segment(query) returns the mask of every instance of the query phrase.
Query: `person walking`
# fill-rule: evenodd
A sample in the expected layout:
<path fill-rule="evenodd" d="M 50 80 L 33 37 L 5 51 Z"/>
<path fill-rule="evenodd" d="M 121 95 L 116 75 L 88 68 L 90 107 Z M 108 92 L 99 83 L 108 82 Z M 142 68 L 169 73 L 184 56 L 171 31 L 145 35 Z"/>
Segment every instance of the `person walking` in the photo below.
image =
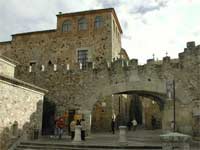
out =
<path fill-rule="evenodd" d="M 111 124 L 112 133 L 115 134 L 115 123 L 114 119 L 112 119 Z"/>
<path fill-rule="evenodd" d="M 71 140 L 73 140 L 75 135 L 75 129 L 76 123 L 74 119 L 70 124 L 70 128 L 71 136 Z"/>
<path fill-rule="evenodd" d="M 133 131 L 135 131 L 137 127 L 137 121 L 134 119 L 132 122 L 133 127 Z"/>
<path fill-rule="evenodd" d="M 127 125 L 129 132 L 131 129 L 132 125 L 131 121 L 128 121 Z"/>
<path fill-rule="evenodd" d="M 156 119 L 153 115 L 151 118 L 152 129 L 154 130 L 156 127 Z"/>
<path fill-rule="evenodd" d="M 82 119 L 81 122 L 81 138 L 84 142 L 85 140 L 85 135 L 86 127 L 86 123 L 84 119 Z"/>

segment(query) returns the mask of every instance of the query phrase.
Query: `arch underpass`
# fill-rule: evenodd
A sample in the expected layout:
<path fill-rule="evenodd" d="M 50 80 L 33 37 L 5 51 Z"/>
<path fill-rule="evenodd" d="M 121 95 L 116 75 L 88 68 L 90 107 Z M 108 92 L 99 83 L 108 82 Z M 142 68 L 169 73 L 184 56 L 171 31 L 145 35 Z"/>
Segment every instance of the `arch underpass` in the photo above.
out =
<path fill-rule="evenodd" d="M 139 96 L 143 96 L 151 99 L 155 99 L 153 100 L 156 101 L 159 105 L 161 110 L 165 109 L 164 108 L 164 105 L 166 101 L 167 97 L 167 95 L 163 93 L 159 93 L 146 91 L 138 91 L 140 90 L 136 91 L 135 90 L 131 91 L 126 91 L 115 93 L 112 94 L 126 94 L 128 95 L 135 94 Z"/>

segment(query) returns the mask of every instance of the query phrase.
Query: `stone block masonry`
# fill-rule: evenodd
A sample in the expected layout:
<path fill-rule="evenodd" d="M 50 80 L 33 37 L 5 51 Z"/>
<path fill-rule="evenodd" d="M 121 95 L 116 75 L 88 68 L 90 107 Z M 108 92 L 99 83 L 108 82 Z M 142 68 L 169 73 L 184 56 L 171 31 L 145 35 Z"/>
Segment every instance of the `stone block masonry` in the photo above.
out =
<path fill-rule="evenodd" d="M 28 133 L 28 137 L 32 136 L 33 131 L 34 129 L 41 130 L 42 126 L 42 115 L 43 99 L 44 95 L 47 91 L 38 87 L 35 86 L 14 78 L 14 67 L 10 69 L 10 66 L 14 66 L 15 65 L 11 63 L 6 60 L 1 59 L 1 64 L 3 67 L 1 68 L 0 77 L 0 133 L 0 149 L 3 150 L 7 150 L 10 145 L 21 136 L 23 136 Z M 3 72 L 6 71 L 5 73 Z"/>
<path fill-rule="evenodd" d="M 176 83 L 177 117 L 177 130 L 186 133 L 192 134 L 193 122 L 192 116 L 193 108 L 193 100 L 198 98 L 199 81 L 198 77 L 199 73 L 198 67 L 199 61 L 199 53 L 200 49 L 195 48 L 188 52 L 184 52 L 180 54 L 180 58 L 175 60 L 168 58 L 166 62 L 164 57 L 164 59 L 161 63 L 154 61 L 142 66 L 138 65 L 136 60 L 130 60 L 129 63 L 125 63 L 122 67 L 122 60 L 119 59 L 113 62 L 108 67 L 106 62 L 102 63 L 102 65 L 98 66 L 94 69 L 90 68 L 83 70 L 79 68 L 72 68 L 69 70 L 61 65 L 57 65 L 57 71 L 53 71 L 53 65 L 50 65 L 45 68 L 45 71 L 41 71 L 39 67 L 43 64 L 37 64 L 33 72 L 28 72 L 28 66 L 18 66 L 16 75 L 20 78 L 44 88 L 48 88 L 49 92 L 47 96 L 49 100 L 56 102 L 58 112 L 62 113 L 67 110 L 78 107 L 84 110 L 92 111 L 93 108 L 96 102 L 112 95 L 113 94 L 128 91 L 132 91 L 141 92 L 154 95 L 161 97 L 163 101 L 158 103 L 164 104 L 163 106 L 166 111 L 165 118 L 163 118 L 164 128 L 166 126 L 170 127 L 171 113 L 167 111 L 171 109 L 172 105 L 167 104 L 166 85 L 166 81 L 174 79 Z M 108 122 L 108 129 L 110 126 Z M 107 102 L 109 102 L 108 98 Z M 111 111 L 104 111 L 107 112 Z"/>

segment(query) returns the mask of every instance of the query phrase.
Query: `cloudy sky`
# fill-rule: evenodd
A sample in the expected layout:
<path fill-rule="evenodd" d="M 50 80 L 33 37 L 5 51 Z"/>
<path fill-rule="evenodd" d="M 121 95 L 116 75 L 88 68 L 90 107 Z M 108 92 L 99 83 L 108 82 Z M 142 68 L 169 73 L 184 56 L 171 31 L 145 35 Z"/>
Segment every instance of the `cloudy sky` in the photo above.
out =
<path fill-rule="evenodd" d="M 56 14 L 61 11 L 63 13 L 80 11 L 92 9 L 97 9 L 113 7 L 116 11 L 123 30 L 122 43 L 123 49 L 124 47 L 131 58 L 138 58 L 140 63 L 146 62 L 146 59 L 152 58 L 152 55 L 155 54 L 155 58 L 162 59 L 162 57 L 166 55 L 166 51 L 172 58 L 178 57 L 178 53 L 183 51 L 186 42 L 189 41 L 195 40 L 197 44 L 200 44 L 200 0 L 0 0 L 0 41 L 12 40 L 10 35 L 17 33 L 51 29 L 56 28 Z"/>

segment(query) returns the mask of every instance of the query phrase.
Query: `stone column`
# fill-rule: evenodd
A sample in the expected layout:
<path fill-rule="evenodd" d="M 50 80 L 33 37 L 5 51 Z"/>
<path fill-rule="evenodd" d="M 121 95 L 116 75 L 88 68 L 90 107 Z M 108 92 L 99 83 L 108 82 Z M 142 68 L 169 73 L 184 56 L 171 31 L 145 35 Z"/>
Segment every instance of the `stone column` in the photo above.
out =
<path fill-rule="evenodd" d="M 75 128 L 75 134 L 73 142 L 81 142 L 81 126 L 79 125 L 78 124 Z"/>
<path fill-rule="evenodd" d="M 173 150 L 175 148 L 181 150 L 190 150 L 190 143 L 192 138 L 188 135 L 181 134 L 176 132 L 172 132 L 174 133 L 169 133 L 162 135 L 160 135 L 160 138 L 162 142 L 162 149 L 165 150 Z"/>
<path fill-rule="evenodd" d="M 126 130 L 127 132 L 127 127 L 125 126 L 120 126 L 119 129 L 119 144 L 122 145 L 128 145 L 127 139 L 127 135 Z"/>

